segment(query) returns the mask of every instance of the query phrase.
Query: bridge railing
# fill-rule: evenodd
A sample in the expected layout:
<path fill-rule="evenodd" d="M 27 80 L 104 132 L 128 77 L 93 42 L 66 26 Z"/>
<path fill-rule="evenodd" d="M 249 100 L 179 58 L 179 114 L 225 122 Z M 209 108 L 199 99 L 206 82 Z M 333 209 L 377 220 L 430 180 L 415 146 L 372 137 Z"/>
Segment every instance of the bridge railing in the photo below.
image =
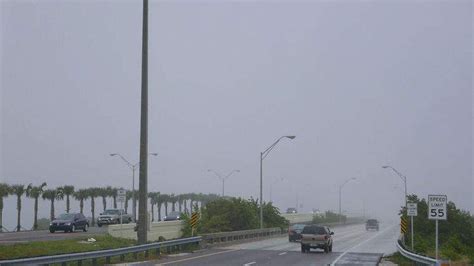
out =
<path fill-rule="evenodd" d="M 234 241 L 240 241 L 266 237 L 279 236 L 284 233 L 286 233 L 286 230 L 282 230 L 281 228 L 277 227 L 275 228 L 269 228 L 249 230 L 236 231 L 226 232 L 222 232 L 207 234 L 202 235 L 203 244 L 211 244 L 209 245 L 221 244 Z"/>

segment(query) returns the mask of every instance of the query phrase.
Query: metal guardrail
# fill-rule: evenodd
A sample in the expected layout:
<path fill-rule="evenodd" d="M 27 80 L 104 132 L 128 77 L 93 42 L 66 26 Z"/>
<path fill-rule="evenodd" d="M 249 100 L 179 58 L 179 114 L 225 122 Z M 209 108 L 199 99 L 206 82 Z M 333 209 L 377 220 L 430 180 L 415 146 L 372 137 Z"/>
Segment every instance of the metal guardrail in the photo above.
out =
<path fill-rule="evenodd" d="M 274 236 L 276 235 L 280 235 L 287 232 L 278 227 L 274 228 L 270 228 L 247 230 L 235 231 L 227 232 L 223 232 L 207 234 L 202 235 L 202 242 L 213 245 L 214 244 L 219 244 L 234 241 L 238 241 L 257 238 Z"/>
<path fill-rule="evenodd" d="M 123 260 L 126 254 L 134 254 L 136 257 L 139 252 L 145 252 L 145 256 L 147 258 L 150 250 L 155 250 L 156 254 L 160 254 L 161 250 L 160 249 L 164 247 L 179 247 L 186 244 L 200 243 L 202 239 L 201 237 L 192 237 L 190 238 L 186 238 L 154 243 L 121 248 L 115 249 L 86 252 L 67 254 L 19 259 L 11 260 L 4 260 L 0 261 L 0 265 L 40 265 L 57 263 L 61 263 L 65 265 L 66 262 L 72 262 L 77 261 L 80 266 L 84 260 L 92 260 L 92 264 L 97 264 L 97 259 L 102 258 L 106 258 L 106 263 L 110 263 L 111 257 L 118 256 Z"/>
<path fill-rule="evenodd" d="M 429 257 L 424 256 L 414 253 L 411 252 L 406 249 L 405 248 L 400 237 L 397 242 L 397 248 L 401 255 L 410 260 L 427 265 L 438 265 L 439 263 L 436 259 Z"/>

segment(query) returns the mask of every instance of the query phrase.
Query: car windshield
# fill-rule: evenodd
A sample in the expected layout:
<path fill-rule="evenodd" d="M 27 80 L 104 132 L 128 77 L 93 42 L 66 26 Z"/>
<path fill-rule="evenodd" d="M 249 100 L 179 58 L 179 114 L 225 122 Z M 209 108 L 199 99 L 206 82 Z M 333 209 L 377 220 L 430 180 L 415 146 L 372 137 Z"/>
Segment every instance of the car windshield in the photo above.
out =
<path fill-rule="evenodd" d="M 118 210 L 105 210 L 103 214 L 110 215 L 120 214 L 120 211 Z"/>
<path fill-rule="evenodd" d="M 372 220 L 368 220 L 367 223 L 367 224 L 374 225 L 372 224 L 377 224 L 378 223 L 377 220 L 376 220 L 370 219 Z"/>
<path fill-rule="evenodd" d="M 180 213 L 178 212 L 170 212 L 168 215 L 168 217 L 175 217 L 180 215 Z"/>
<path fill-rule="evenodd" d="M 291 228 L 294 230 L 301 230 L 306 226 L 303 224 L 294 224 L 296 225 L 292 225 Z"/>
<path fill-rule="evenodd" d="M 326 229 L 325 231 L 324 227 L 318 226 L 305 226 L 302 233 L 305 234 L 316 234 L 321 235 L 326 234 Z"/>
<path fill-rule="evenodd" d="M 62 214 L 56 219 L 61 220 L 72 220 L 74 218 L 74 214 Z"/>

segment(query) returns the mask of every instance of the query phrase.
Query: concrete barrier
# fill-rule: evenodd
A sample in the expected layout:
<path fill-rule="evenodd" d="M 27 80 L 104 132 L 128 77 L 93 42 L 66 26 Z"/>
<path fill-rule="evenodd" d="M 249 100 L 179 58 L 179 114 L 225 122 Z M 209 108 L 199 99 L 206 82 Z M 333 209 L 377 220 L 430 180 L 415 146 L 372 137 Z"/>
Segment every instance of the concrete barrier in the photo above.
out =
<path fill-rule="evenodd" d="M 164 222 L 154 222 L 150 224 L 150 229 L 148 232 L 148 241 L 155 241 L 159 240 L 160 236 L 168 240 L 173 239 L 180 238 L 182 235 L 181 231 L 184 226 L 184 221 L 168 221 Z M 129 223 L 131 224 L 115 225 L 108 225 L 108 233 L 112 236 L 122 238 L 133 239 L 137 240 L 137 234 L 134 230 L 136 223 Z"/>

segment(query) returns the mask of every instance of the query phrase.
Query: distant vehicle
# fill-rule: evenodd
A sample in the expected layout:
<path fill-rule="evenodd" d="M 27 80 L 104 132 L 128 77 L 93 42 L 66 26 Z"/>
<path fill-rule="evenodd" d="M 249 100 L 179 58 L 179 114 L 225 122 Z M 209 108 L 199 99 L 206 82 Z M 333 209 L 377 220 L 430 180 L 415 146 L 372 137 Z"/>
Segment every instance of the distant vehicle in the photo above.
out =
<path fill-rule="evenodd" d="M 180 220 L 182 219 L 181 214 L 182 213 L 175 211 L 170 212 L 168 215 L 166 215 L 163 220 L 164 221 L 169 221 Z"/>
<path fill-rule="evenodd" d="M 379 224 L 378 220 L 374 219 L 368 219 L 366 223 L 366 229 L 367 231 L 373 229 L 378 231 L 379 229 Z"/>
<path fill-rule="evenodd" d="M 323 249 L 325 253 L 332 252 L 333 241 L 332 236 L 335 232 L 331 232 L 329 228 L 325 226 L 313 225 L 308 225 L 304 227 L 304 228 L 301 234 L 302 235 L 301 240 L 301 253 L 309 252 L 311 248 Z"/>
<path fill-rule="evenodd" d="M 103 225 L 116 224 L 120 224 L 120 213 L 122 213 L 122 223 L 129 223 L 133 220 L 132 219 L 131 215 L 127 214 L 123 209 L 106 209 L 105 211 L 98 216 L 97 221 L 98 226 L 100 227 Z"/>
<path fill-rule="evenodd" d="M 303 224 L 293 224 L 295 225 L 290 225 L 288 231 L 289 242 L 293 242 L 298 241 L 301 239 L 301 232 L 304 230 L 302 229 L 306 226 Z"/>
<path fill-rule="evenodd" d="M 296 208 L 288 208 L 286 212 L 287 214 L 296 213 L 297 213 L 297 212 Z"/>
<path fill-rule="evenodd" d="M 89 227 L 89 222 L 83 214 L 79 213 L 64 213 L 66 214 L 62 214 L 57 218 L 50 222 L 49 229 L 50 232 L 53 233 L 56 231 L 73 232 L 78 229 L 82 229 L 85 232 L 87 232 Z"/>

